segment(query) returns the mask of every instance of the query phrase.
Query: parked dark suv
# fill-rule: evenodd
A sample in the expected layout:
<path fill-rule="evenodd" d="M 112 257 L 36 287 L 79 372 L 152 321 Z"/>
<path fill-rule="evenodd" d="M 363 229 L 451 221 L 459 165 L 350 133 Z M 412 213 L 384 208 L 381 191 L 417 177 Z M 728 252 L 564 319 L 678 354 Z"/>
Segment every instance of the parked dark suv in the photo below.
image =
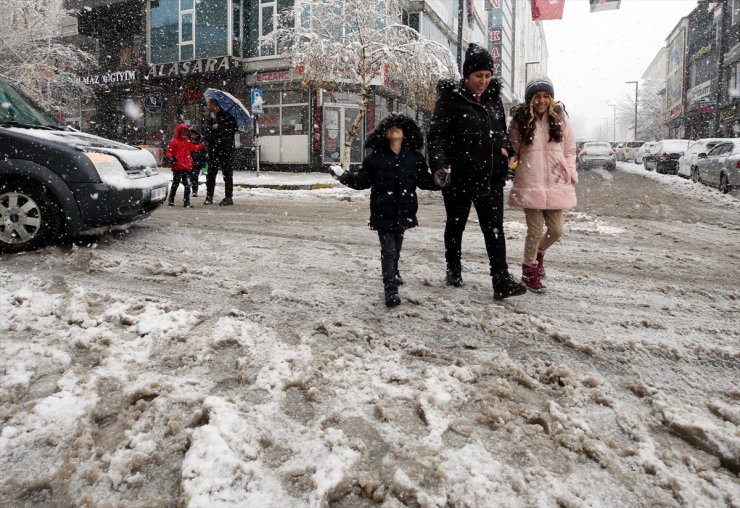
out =
<path fill-rule="evenodd" d="M 0 78 L 0 254 L 34 249 L 66 236 L 82 234 L 99 234 L 112 229 L 122 228 L 146 216 L 163 203 L 167 194 L 168 178 L 158 173 L 153 155 L 147 151 L 81 132 L 61 125 L 28 97 Z"/>

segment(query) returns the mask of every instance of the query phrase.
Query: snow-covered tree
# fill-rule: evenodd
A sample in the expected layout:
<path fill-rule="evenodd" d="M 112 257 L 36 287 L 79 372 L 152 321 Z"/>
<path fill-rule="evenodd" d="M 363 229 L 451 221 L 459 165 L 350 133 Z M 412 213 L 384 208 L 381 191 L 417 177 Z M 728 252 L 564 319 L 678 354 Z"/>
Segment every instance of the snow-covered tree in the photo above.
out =
<path fill-rule="evenodd" d="M 47 110 L 61 110 L 66 98 L 79 98 L 87 89 L 77 79 L 77 72 L 95 65 L 95 60 L 91 55 L 78 47 L 61 39 L 62 22 L 70 13 L 64 9 L 63 0 L 0 0 L 0 24 L 3 28 L 0 34 L 0 76 L 19 87 Z"/>
<path fill-rule="evenodd" d="M 431 106 L 437 81 L 443 77 L 457 77 L 454 57 L 448 49 L 437 43 L 422 38 L 417 31 L 400 23 L 401 11 L 398 0 L 296 0 L 294 7 L 281 13 L 280 22 L 276 30 L 264 40 L 264 44 L 277 45 L 278 51 L 290 58 L 292 66 L 302 73 L 304 84 L 323 89 L 344 89 L 358 93 L 358 112 L 345 138 L 341 164 L 345 169 L 349 167 L 351 145 L 362 124 L 373 85 L 385 79 L 401 93 L 406 103 L 416 107 Z"/>
<path fill-rule="evenodd" d="M 667 137 L 668 131 L 663 122 L 663 96 L 659 94 L 662 87 L 660 83 L 646 80 L 638 90 L 637 133 L 635 139 L 646 141 L 659 140 Z M 623 98 L 618 105 L 618 122 L 629 127 L 630 131 L 634 131 L 634 122 L 635 108 L 634 96 Z"/>

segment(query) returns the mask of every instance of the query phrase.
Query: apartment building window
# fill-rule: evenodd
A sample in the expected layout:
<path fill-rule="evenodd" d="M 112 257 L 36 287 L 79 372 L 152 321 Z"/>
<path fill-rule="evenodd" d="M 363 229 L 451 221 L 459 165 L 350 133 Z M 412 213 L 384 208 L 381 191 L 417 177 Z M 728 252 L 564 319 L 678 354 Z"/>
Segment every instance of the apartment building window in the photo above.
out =
<path fill-rule="evenodd" d="M 726 88 L 724 96 L 725 101 L 732 103 L 740 99 L 740 62 L 736 62 L 727 68 Z"/>
<path fill-rule="evenodd" d="M 243 3 L 244 0 L 233 0 L 233 6 L 232 13 L 233 11 L 232 24 L 232 55 L 242 57 L 241 48 L 241 43 L 243 36 L 243 28 L 242 13 L 244 8 Z"/>
<path fill-rule="evenodd" d="M 163 63 L 200 58 L 223 56 L 228 54 L 228 40 L 229 10 L 232 4 L 231 0 L 211 0 L 207 1 L 185 0 L 159 0 L 150 2 L 150 58 L 152 63 Z"/>
<path fill-rule="evenodd" d="M 264 44 L 263 39 L 275 30 L 277 13 L 277 4 L 276 0 L 259 0 L 259 56 L 266 56 L 275 55 L 275 44 Z"/>

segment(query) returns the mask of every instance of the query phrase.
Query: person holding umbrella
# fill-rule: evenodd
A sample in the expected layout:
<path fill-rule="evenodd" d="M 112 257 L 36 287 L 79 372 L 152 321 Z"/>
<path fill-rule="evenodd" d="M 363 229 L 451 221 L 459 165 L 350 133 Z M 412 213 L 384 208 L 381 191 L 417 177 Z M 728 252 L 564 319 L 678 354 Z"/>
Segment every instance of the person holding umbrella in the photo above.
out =
<path fill-rule="evenodd" d="M 233 115 L 223 108 L 217 99 L 213 96 L 207 100 L 207 109 L 210 113 L 210 127 L 204 138 L 208 149 L 208 171 L 206 179 L 206 198 L 203 205 L 209 205 L 213 204 L 216 176 L 219 170 L 221 170 L 225 186 L 225 197 L 219 204 L 223 206 L 233 205 L 233 168 L 232 163 L 235 146 L 234 137 L 238 129 L 237 122 Z"/>

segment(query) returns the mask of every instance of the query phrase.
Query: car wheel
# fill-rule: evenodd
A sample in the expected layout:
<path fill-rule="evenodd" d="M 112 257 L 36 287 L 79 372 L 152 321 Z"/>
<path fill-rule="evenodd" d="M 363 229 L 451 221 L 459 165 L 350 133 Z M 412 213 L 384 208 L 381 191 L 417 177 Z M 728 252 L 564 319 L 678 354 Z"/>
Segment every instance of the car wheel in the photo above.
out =
<path fill-rule="evenodd" d="M 62 222 L 62 217 L 52 198 L 38 185 L 28 181 L 19 181 L 3 184 L 0 188 L 0 253 L 12 253 L 36 249 L 46 244 L 57 235 L 60 230 Z"/>
<path fill-rule="evenodd" d="M 700 177 L 698 169 L 699 168 L 693 167 L 691 169 L 691 180 L 695 183 L 700 183 Z"/>
<path fill-rule="evenodd" d="M 720 176 L 719 187 L 719 191 L 724 194 L 725 194 L 729 193 L 732 188 L 729 184 L 728 178 L 726 174 L 721 174 Z"/>

